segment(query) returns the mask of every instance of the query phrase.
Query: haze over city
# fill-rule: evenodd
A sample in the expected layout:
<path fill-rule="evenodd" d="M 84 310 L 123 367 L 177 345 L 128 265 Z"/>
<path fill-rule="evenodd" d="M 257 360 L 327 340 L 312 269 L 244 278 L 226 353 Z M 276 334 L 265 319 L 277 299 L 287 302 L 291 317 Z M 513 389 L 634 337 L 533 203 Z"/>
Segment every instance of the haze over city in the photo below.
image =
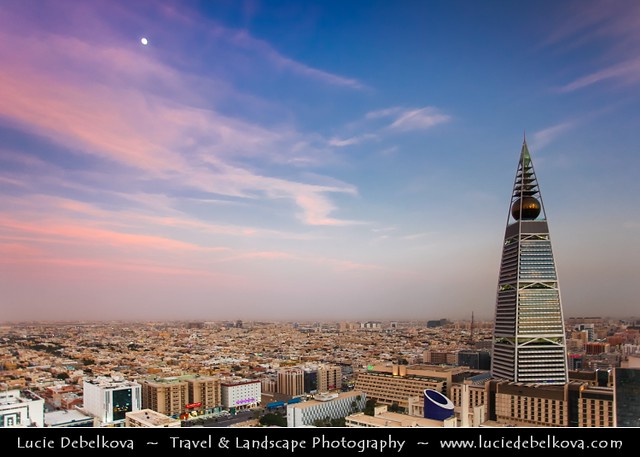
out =
<path fill-rule="evenodd" d="M 100 2 L 0 0 L 0 317 L 1 321 L 95 319 L 408 319 L 493 317 L 499 263 L 513 180 L 525 131 L 544 201 L 559 276 L 564 316 L 601 315 L 623 317 L 637 314 L 640 219 L 635 209 L 640 191 L 637 128 L 640 123 L 640 4 L 632 1 L 500 2 L 444 1 L 230 1 Z"/>

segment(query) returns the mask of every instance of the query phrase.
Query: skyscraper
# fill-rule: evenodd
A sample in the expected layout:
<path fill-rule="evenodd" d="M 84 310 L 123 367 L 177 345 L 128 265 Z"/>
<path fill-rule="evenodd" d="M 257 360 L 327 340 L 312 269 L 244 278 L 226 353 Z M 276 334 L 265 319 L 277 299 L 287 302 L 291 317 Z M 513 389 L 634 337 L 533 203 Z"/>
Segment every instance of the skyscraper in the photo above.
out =
<path fill-rule="evenodd" d="M 498 284 L 495 319 L 492 364 L 492 376 L 516 382 L 563 384 L 567 382 L 565 335 L 559 287 L 546 216 L 538 183 L 528 148 L 525 140 L 522 147 L 511 198 L 505 233 Z"/>

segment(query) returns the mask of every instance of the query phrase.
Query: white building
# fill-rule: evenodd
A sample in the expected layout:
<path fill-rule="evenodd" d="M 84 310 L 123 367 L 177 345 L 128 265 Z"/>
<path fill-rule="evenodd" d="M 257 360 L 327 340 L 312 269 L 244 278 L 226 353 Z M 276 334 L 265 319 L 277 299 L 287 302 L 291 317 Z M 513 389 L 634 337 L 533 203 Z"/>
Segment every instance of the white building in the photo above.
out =
<path fill-rule="evenodd" d="M 294 404 L 287 404 L 287 427 L 300 427 L 313 425 L 316 420 L 334 419 L 343 418 L 358 411 L 362 411 L 366 403 L 365 393 L 360 391 L 348 391 L 350 392 L 316 395 L 313 400 Z"/>
<path fill-rule="evenodd" d="M 0 391 L 0 427 L 44 427 L 44 400 L 30 391 L 26 390 L 22 391 L 16 389 L 10 390 Z"/>
<path fill-rule="evenodd" d="M 100 426 L 124 425 L 126 413 L 132 411 L 137 411 L 141 409 L 141 385 L 136 382 L 124 380 L 124 378 L 118 377 L 99 377 L 91 380 L 84 380 L 83 387 L 83 394 L 84 402 L 83 409 L 87 412 L 95 416 Z"/>
<path fill-rule="evenodd" d="M 243 381 L 222 382 L 221 385 L 222 405 L 227 408 L 248 409 L 259 406 L 261 399 L 261 380 L 241 380 Z"/>

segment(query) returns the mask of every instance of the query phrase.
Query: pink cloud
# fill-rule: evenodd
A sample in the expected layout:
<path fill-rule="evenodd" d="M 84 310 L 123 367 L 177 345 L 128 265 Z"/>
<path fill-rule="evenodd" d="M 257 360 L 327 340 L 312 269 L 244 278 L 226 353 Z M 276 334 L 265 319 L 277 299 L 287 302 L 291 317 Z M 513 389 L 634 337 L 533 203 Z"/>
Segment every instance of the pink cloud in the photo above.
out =
<path fill-rule="evenodd" d="M 78 225 L 78 220 L 73 223 L 57 223 L 50 221 L 38 224 L 16 220 L 0 215 L 0 227 L 14 233 L 50 236 L 74 241 L 76 243 L 87 243 L 100 246 L 110 246 L 143 249 L 182 251 L 218 252 L 228 250 L 228 248 L 199 246 L 194 244 L 157 236 L 118 232 L 92 227 Z"/>
<path fill-rule="evenodd" d="M 299 144 L 298 134 L 284 130 L 275 131 L 205 109 L 167 101 L 146 88 L 148 81 L 158 81 L 163 88 L 169 88 L 178 101 L 197 98 L 185 84 L 185 77 L 132 49 L 105 48 L 81 42 L 75 39 L 50 36 L 45 40 L 30 39 L 26 41 L 0 33 L 0 42 L 22 48 L 22 56 L 10 58 L 0 76 L 0 115 L 12 119 L 22 125 L 79 152 L 101 156 L 156 177 L 169 176 L 186 185 L 196 185 L 203 190 L 236 197 L 255 198 L 255 191 L 263 192 L 266 197 L 289 198 L 301 206 L 305 215 L 300 219 L 309 225 L 346 225 L 349 221 L 339 221 L 320 212 L 322 207 L 331 209 L 332 205 L 324 193 L 329 192 L 352 192 L 351 188 L 324 188 L 261 176 L 240 167 L 227 165 L 226 158 L 235 154 L 248 157 Z M 90 78 L 77 76 L 70 70 L 77 67 L 93 72 Z M 46 55 L 51 47 L 60 59 L 53 61 Z M 102 84 L 116 77 L 122 79 L 123 84 Z M 215 166 L 205 170 L 201 165 L 203 160 Z M 7 54 L 0 43 L 0 55 Z"/>
<path fill-rule="evenodd" d="M 223 278 L 230 281 L 234 276 L 201 269 L 176 267 L 148 264 L 131 262 L 133 261 L 126 259 L 117 262 L 99 259 L 47 257 L 20 257 L 15 259 L 0 259 L 0 263 L 8 264 L 17 266 L 22 263 L 28 266 L 47 266 L 59 268 L 66 268 L 100 270 L 109 270 L 121 272 L 126 271 L 141 272 L 168 275 L 180 275 L 185 276 Z"/>

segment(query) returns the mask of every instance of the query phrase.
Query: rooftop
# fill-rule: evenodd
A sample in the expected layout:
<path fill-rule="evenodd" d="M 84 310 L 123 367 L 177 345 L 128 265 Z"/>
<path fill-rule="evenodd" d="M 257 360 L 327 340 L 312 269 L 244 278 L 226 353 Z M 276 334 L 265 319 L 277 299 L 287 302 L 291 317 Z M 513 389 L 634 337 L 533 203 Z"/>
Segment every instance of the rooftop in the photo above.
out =
<path fill-rule="evenodd" d="M 139 411 L 127 412 L 126 414 L 127 418 L 129 418 L 146 425 L 150 427 L 162 427 L 173 423 L 177 420 L 150 409 L 144 409 Z"/>
<path fill-rule="evenodd" d="M 443 421 L 441 421 L 391 412 L 385 412 L 372 417 L 361 412 L 346 417 L 347 421 L 353 421 L 375 427 L 443 427 Z"/>
<path fill-rule="evenodd" d="M 69 423 L 82 421 L 83 422 L 90 420 L 93 421 L 92 417 L 84 414 L 77 410 L 59 410 L 61 411 L 45 412 L 45 426 L 56 426 Z"/>
<path fill-rule="evenodd" d="M 320 405 L 321 404 L 328 403 L 340 399 L 349 398 L 353 398 L 357 396 L 365 397 L 365 393 L 358 391 L 350 391 L 346 392 L 342 392 L 338 394 L 329 394 L 331 395 L 324 394 L 324 400 L 311 400 L 293 404 L 289 404 L 287 408 L 305 409 Z M 329 396 L 334 397 L 329 399 Z"/>

